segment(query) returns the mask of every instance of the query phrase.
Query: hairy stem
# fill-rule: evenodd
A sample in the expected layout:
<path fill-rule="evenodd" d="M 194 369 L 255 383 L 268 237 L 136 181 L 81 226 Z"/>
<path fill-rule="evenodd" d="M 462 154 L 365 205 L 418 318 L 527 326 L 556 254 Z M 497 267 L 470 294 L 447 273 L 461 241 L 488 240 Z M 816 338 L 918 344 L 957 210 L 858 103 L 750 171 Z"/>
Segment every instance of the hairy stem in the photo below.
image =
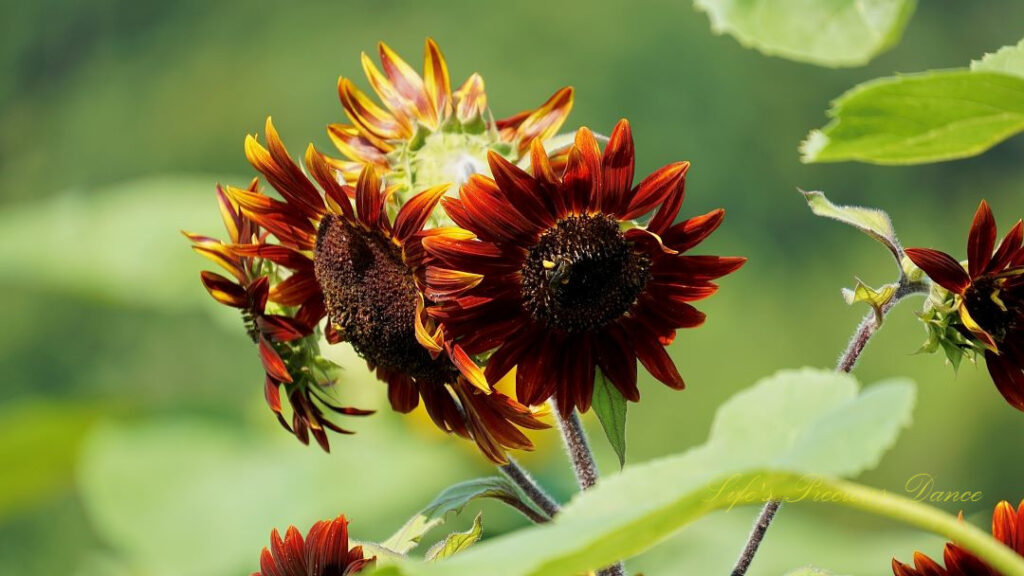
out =
<path fill-rule="evenodd" d="M 561 411 L 554 398 L 549 401 L 555 414 L 559 429 L 572 464 L 579 485 L 582 490 L 586 490 L 595 485 L 599 475 L 597 467 L 578 413 L 574 410 L 567 416 L 563 416 Z"/>
<path fill-rule="evenodd" d="M 547 519 L 538 519 L 531 517 L 533 521 L 539 523 L 548 521 L 559 512 L 560 506 L 532 477 L 516 460 L 509 456 L 507 464 L 499 467 L 500 471 L 510 480 L 518 486 L 535 505 L 547 515 Z"/>
<path fill-rule="evenodd" d="M 599 475 L 596 463 L 578 413 L 574 410 L 564 417 L 556 401 L 553 397 L 549 401 L 554 414 L 579 485 L 582 490 L 588 490 L 596 484 Z M 622 562 L 597 571 L 597 576 L 625 576 L 626 572 Z"/>
<path fill-rule="evenodd" d="M 851 372 L 872 336 L 877 332 L 885 315 L 901 300 L 907 296 L 927 292 L 928 288 L 927 284 L 920 282 L 912 282 L 902 277 L 895 294 L 876 311 L 872 310 L 864 316 L 854 333 L 847 347 L 839 358 L 835 370 L 844 373 Z M 745 576 L 748 569 L 765 535 L 781 505 L 781 501 L 770 501 L 765 504 L 754 525 L 744 547 L 731 572 L 731 576 Z"/>

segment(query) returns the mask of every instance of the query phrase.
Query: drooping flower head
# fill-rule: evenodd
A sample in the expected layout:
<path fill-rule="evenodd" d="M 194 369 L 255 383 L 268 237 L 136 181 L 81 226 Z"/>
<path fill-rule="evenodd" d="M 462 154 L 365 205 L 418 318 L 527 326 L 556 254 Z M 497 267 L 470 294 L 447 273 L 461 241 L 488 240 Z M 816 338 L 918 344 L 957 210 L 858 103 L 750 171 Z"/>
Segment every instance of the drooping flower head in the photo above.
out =
<path fill-rule="evenodd" d="M 892 565 L 894 576 L 1000 576 L 999 572 L 990 567 L 981 560 L 965 549 L 952 542 L 948 542 L 944 549 L 944 567 L 919 551 L 914 553 L 914 566 L 912 567 L 893 558 Z M 1016 509 L 1007 501 L 1000 502 L 994 510 L 992 522 L 992 536 L 1019 554 L 1024 557 L 1024 500 L 1022 500 Z"/>
<path fill-rule="evenodd" d="M 192 241 L 194 250 L 216 263 L 230 273 L 232 280 L 209 270 L 201 273 L 201 281 L 212 297 L 223 304 L 240 310 L 247 334 L 257 345 L 265 373 L 264 391 L 266 400 L 282 425 L 304 443 L 308 443 L 310 431 L 326 452 L 330 448 L 325 430 L 329 429 L 342 433 L 350 433 L 327 418 L 321 407 L 342 415 L 366 415 L 373 412 L 349 407 L 336 406 L 322 391 L 335 384 L 337 367 L 320 356 L 318 322 L 324 313 L 322 303 L 294 287 L 302 284 L 303 277 L 313 275 L 313 262 L 299 252 L 266 243 L 269 234 L 241 210 L 234 197 L 258 195 L 255 178 L 247 189 L 217 187 L 217 199 L 228 236 L 228 242 L 196 234 L 184 233 Z M 280 392 L 282 385 L 292 408 L 291 424 L 284 418 Z"/>
<path fill-rule="evenodd" d="M 377 104 L 346 77 L 339 78 L 338 92 L 350 124 L 331 124 L 327 132 L 346 160 L 331 160 L 348 183 L 355 184 L 363 165 L 373 165 L 389 185 L 395 186 L 395 200 L 401 204 L 415 191 L 446 183 L 460 184 L 473 173 L 487 170 L 487 152 L 495 152 L 514 162 L 524 155 L 533 140 L 548 140 L 558 131 L 572 108 L 573 90 L 567 87 L 559 90 L 538 108 L 524 111 L 504 119 L 495 120 L 491 117 L 481 75 L 474 74 L 453 93 L 445 60 L 434 40 L 427 39 L 422 76 L 385 44 L 379 43 L 380 70 L 366 53 L 362 54 L 362 65 L 371 86 L 383 105 Z M 554 161 L 564 161 L 564 153 Z"/>
<path fill-rule="evenodd" d="M 519 428 L 546 428 L 535 413 L 507 396 L 490 390 L 479 368 L 456 346 L 444 346 L 435 323 L 424 314 L 427 303 L 422 294 L 423 274 L 428 258 L 421 245 L 422 238 L 437 233 L 437 229 L 424 231 L 424 224 L 447 188 L 446 184 L 422 191 L 403 203 L 393 220 L 384 208 L 394 188 L 385 188 L 371 165 L 363 168 L 355 188 L 339 183 L 325 157 L 310 145 L 305 156 L 306 166 L 323 193 L 292 160 L 268 118 L 266 149 L 251 136 L 246 141 L 247 157 L 283 197 L 283 201 L 256 192 L 233 189 L 230 194 L 244 213 L 269 231 L 280 243 L 261 248 L 267 259 L 279 252 L 281 261 L 303 257 L 303 267 L 283 282 L 289 285 L 290 302 L 316 302 L 319 318 L 329 316 L 325 334 L 329 343 L 347 341 L 387 385 L 391 407 L 403 413 L 413 410 L 422 399 L 427 412 L 440 429 L 474 440 L 489 459 L 505 462 L 505 448 L 530 449 L 532 444 Z"/>
<path fill-rule="evenodd" d="M 628 400 L 638 401 L 637 359 L 658 379 L 672 388 L 683 389 L 684 382 L 664 347 L 673 341 L 677 329 L 700 326 L 706 317 L 689 303 L 712 295 L 718 287 L 712 281 L 739 268 L 745 259 L 685 254 L 717 228 L 725 213 L 720 209 L 673 225 L 683 201 L 685 178 L 690 163 L 678 162 L 661 168 L 634 187 L 634 147 L 629 125 L 624 119 L 615 127 L 603 156 L 591 131 L 579 129 L 563 175 L 553 170 L 540 142 L 532 143 L 530 175 L 496 153 L 488 157 L 493 178 L 475 174 L 462 187 L 458 198 L 443 199 L 444 210 L 464 230 L 440 231 L 424 239 L 424 246 L 438 261 L 427 270 L 427 296 L 440 304 L 428 312 L 441 323 L 446 337 L 472 356 L 493 352 L 487 362 L 485 377 L 494 384 L 516 366 L 516 394 L 520 402 L 535 406 L 554 396 L 561 411 L 588 410 L 598 367 Z M 653 211 L 653 216 L 644 227 L 632 221 Z"/>
<path fill-rule="evenodd" d="M 996 248 L 996 224 L 988 204 L 982 201 L 974 217 L 968 240 L 968 256 L 966 267 L 948 254 L 932 249 L 908 248 L 906 255 L 941 288 L 933 291 L 928 308 L 922 316 L 928 324 L 932 341 L 943 346 L 954 362 L 958 361 L 958 353 L 984 352 L 988 369 L 998 389 L 1011 406 L 1024 411 L 1024 245 L 1024 223 L 1018 221 Z"/>
<path fill-rule="evenodd" d="M 301 533 L 293 526 L 289 527 L 283 539 L 275 528 L 271 534 L 271 547 L 263 549 L 260 558 L 260 571 L 254 572 L 251 576 L 351 576 L 374 564 L 375 557 L 366 558 L 362 546 L 350 546 L 348 531 L 348 522 L 343 515 L 331 521 L 320 521 L 314 524 L 304 539 Z"/>

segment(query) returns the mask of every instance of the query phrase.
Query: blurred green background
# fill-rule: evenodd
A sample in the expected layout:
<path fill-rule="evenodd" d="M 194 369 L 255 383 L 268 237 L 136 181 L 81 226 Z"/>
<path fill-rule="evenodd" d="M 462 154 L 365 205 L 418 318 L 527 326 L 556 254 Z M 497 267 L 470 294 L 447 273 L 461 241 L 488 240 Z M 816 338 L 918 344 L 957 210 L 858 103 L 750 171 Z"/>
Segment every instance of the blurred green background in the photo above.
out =
<path fill-rule="evenodd" d="M 356 538 L 382 539 L 450 482 L 489 473 L 489 467 L 466 443 L 444 438 L 421 418 L 382 413 L 350 424 L 359 435 L 332 438 L 333 454 L 302 446 L 280 430 L 262 401 L 260 365 L 234 314 L 211 301 L 197 280 L 205 261 L 192 253 L 178 229 L 220 234 L 213 191 L 216 182 L 245 184 L 253 173 L 241 153 L 244 134 L 260 131 L 269 113 L 295 154 L 309 139 L 327 150 L 326 124 L 344 118 L 334 87 L 339 74 L 362 79 L 358 55 L 384 39 L 418 68 L 425 36 L 435 37 L 447 56 L 455 84 L 476 70 L 485 76 L 490 105 L 499 117 L 539 104 L 563 84 L 577 87 L 576 106 L 567 126 L 587 125 L 606 134 L 620 116 L 631 119 L 642 173 L 679 158 L 693 161 L 684 215 L 725 207 L 729 217 L 705 248 L 712 253 L 749 256 L 750 262 L 701 307 L 710 315 L 705 328 L 682 332 L 671 350 L 690 388 L 675 393 L 642 375 L 643 403 L 630 406 L 628 458 L 636 463 L 701 443 L 717 405 L 759 377 L 788 366 L 831 366 L 864 310 L 845 306 L 838 292 L 856 276 L 878 285 L 896 273 L 885 250 L 849 228 L 812 217 L 794 188 L 822 189 L 838 202 L 873 205 L 889 211 L 905 244 L 931 246 L 963 255 L 966 230 L 979 199 L 988 198 L 1003 230 L 1024 213 L 1024 138 L 1011 139 L 978 159 L 905 168 L 848 164 L 803 166 L 795 149 L 808 130 L 823 125 L 828 101 L 856 83 L 896 72 L 959 66 L 1021 38 L 1024 4 L 932 1 L 920 5 L 900 45 L 862 69 L 830 70 L 766 57 L 710 32 L 707 19 L 683 0 L 643 2 L 331 2 L 307 3 L 90 1 L 42 0 L 7 6 L 0 52 L 0 284 L 7 299 L 0 339 L 0 557 L 5 573 L 28 575 L 218 576 L 250 573 L 271 530 L 346 513 Z M 920 383 L 915 422 L 878 468 L 860 480 L 898 493 L 913 474 L 931 473 L 939 490 L 982 490 L 983 502 L 966 506 L 968 516 L 986 525 L 992 504 L 1024 497 L 1024 418 L 1004 403 L 982 367 L 965 365 L 956 377 L 939 356 L 913 355 L 925 334 L 913 316 L 920 300 L 899 306 L 856 370 L 863 383 L 905 374 Z M 890 555 L 908 559 L 916 546 L 938 555 L 937 539 L 861 515 L 804 503 L 784 510 L 750 573 L 769 576 L 808 563 L 851 574 L 887 574 Z M 712 515 L 629 565 L 648 574 L 727 574 L 757 510 L 744 508 Z M 553 432 L 539 436 L 540 450 L 522 460 L 562 499 L 572 494 L 573 482 Z M 346 368 L 343 396 L 357 405 L 385 408 L 383 391 L 348 348 L 331 351 Z M 448 527 L 464 526 L 482 506 L 487 538 L 522 525 L 523 520 L 495 505 L 474 505 Z M 594 420 L 587 418 L 605 472 L 617 465 Z"/>

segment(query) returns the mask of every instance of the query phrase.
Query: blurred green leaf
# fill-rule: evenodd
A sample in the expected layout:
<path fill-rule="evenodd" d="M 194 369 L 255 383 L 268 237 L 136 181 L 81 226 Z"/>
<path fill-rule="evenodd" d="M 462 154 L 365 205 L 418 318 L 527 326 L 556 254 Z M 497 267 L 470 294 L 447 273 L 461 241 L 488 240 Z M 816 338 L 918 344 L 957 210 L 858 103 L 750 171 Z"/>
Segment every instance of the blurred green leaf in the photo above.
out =
<path fill-rule="evenodd" d="M 0 282 L 125 304 L 171 308 L 208 303 L 198 279 L 198 271 L 209 264 L 191 251 L 179 230 L 187 229 L 216 236 L 222 232 L 214 191 L 218 180 L 211 176 L 166 176 L 125 183 L 105 190 L 68 193 L 39 201 L 3 206 L 0 210 L 0 259 L 6 263 L 0 270 Z"/>
<path fill-rule="evenodd" d="M 1024 130 L 1024 78 L 993 73 L 964 70 L 950 70 L 882 78 L 858 85 L 835 100 L 828 114 L 833 119 L 825 128 L 811 132 L 801 146 L 802 161 L 809 163 L 853 160 L 879 164 L 915 164 L 956 159 L 977 155 Z"/>
<path fill-rule="evenodd" d="M 828 371 L 806 369 L 781 372 L 732 397 L 717 413 L 708 442 L 685 453 L 631 468 L 605 479 L 567 505 L 552 522 L 485 543 L 437 565 L 406 562 L 380 572 L 384 574 L 466 576 L 485 572 L 494 576 L 559 575 L 583 572 L 638 554 L 709 511 L 819 487 L 838 490 L 829 475 L 852 475 L 875 465 L 909 420 L 914 400 L 913 385 L 903 380 L 878 384 L 860 395 L 853 377 Z"/>
<path fill-rule="evenodd" d="M 375 540 L 417 505 L 424 489 L 410 486 L 411 479 L 423 479 L 422 470 L 432 470 L 430 482 L 449 483 L 466 471 L 449 443 L 433 444 L 418 441 L 381 416 L 366 422 L 357 437 L 337 439 L 333 455 L 302 445 L 278 428 L 250 430 L 199 417 L 151 418 L 139 424 L 109 423 L 98 426 L 85 442 L 78 476 L 84 504 L 100 535 L 146 576 L 217 576 L 246 573 L 257 567 L 260 550 L 269 544 L 270 531 L 294 525 L 304 532 L 316 521 L 344 513 L 350 520 L 354 539 Z"/>
<path fill-rule="evenodd" d="M 503 501 L 514 501 L 534 509 L 539 515 L 544 516 L 543 512 L 535 509 L 534 505 L 522 493 L 519 488 L 508 479 L 502 476 L 493 476 L 466 481 L 446 488 L 429 504 L 409 520 L 393 535 L 382 543 L 384 547 L 402 554 L 406 554 L 417 546 L 424 535 L 435 527 L 443 523 L 447 514 L 451 512 L 459 513 L 470 501 L 482 498 L 491 498 Z"/>
<path fill-rule="evenodd" d="M 101 412 L 93 406 L 30 400 L 10 404 L 0 408 L 0 462 L 8 463 L 0 477 L 0 519 L 32 507 L 73 486 L 74 466 L 80 441 Z"/>
<path fill-rule="evenodd" d="M 592 405 L 593 409 L 599 420 L 609 442 L 616 453 L 621 467 L 625 464 L 626 452 L 626 431 L 627 401 L 618 390 L 599 369 L 596 376 Z"/>
<path fill-rule="evenodd" d="M 807 566 L 787 573 L 785 576 L 838 576 L 831 572 L 811 566 Z"/>
<path fill-rule="evenodd" d="M 696 7 L 706 12 L 716 33 L 728 33 L 746 47 L 756 49 L 764 54 L 829 67 L 844 67 L 864 65 L 881 52 L 897 44 L 916 4 L 914 0 L 837 0 L 830 2 L 815 0 L 695 0 Z"/>
<path fill-rule="evenodd" d="M 980 60 L 971 61 L 971 70 L 975 71 L 1000 73 L 1017 76 L 1024 77 L 1024 38 L 1017 45 L 1004 47 L 994 53 L 987 54 Z"/>
<path fill-rule="evenodd" d="M 450 534 L 442 541 L 434 545 L 427 553 L 425 557 L 427 561 L 438 561 L 452 556 L 468 548 L 480 540 L 482 533 L 481 514 L 478 513 L 474 519 L 471 528 L 464 532 L 457 532 Z"/>

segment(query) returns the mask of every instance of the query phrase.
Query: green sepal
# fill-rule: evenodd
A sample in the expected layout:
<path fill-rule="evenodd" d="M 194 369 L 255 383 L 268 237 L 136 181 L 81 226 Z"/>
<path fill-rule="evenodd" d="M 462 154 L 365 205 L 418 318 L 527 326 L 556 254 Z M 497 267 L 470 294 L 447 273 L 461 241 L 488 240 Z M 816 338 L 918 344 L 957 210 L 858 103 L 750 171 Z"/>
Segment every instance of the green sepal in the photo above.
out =
<path fill-rule="evenodd" d="M 469 530 L 462 532 L 454 532 L 445 537 L 445 539 L 437 543 L 429 549 L 425 556 L 426 560 L 433 562 L 450 557 L 468 548 L 480 540 L 482 533 L 482 526 L 481 522 L 482 514 L 478 513 L 475 517 L 472 525 Z"/>
<path fill-rule="evenodd" d="M 601 370 L 597 368 L 592 402 L 592 407 L 600 422 L 607 438 L 619 459 L 620 468 L 624 466 L 626 458 L 626 436 L 627 400 L 618 389 L 608 379 Z"/>

